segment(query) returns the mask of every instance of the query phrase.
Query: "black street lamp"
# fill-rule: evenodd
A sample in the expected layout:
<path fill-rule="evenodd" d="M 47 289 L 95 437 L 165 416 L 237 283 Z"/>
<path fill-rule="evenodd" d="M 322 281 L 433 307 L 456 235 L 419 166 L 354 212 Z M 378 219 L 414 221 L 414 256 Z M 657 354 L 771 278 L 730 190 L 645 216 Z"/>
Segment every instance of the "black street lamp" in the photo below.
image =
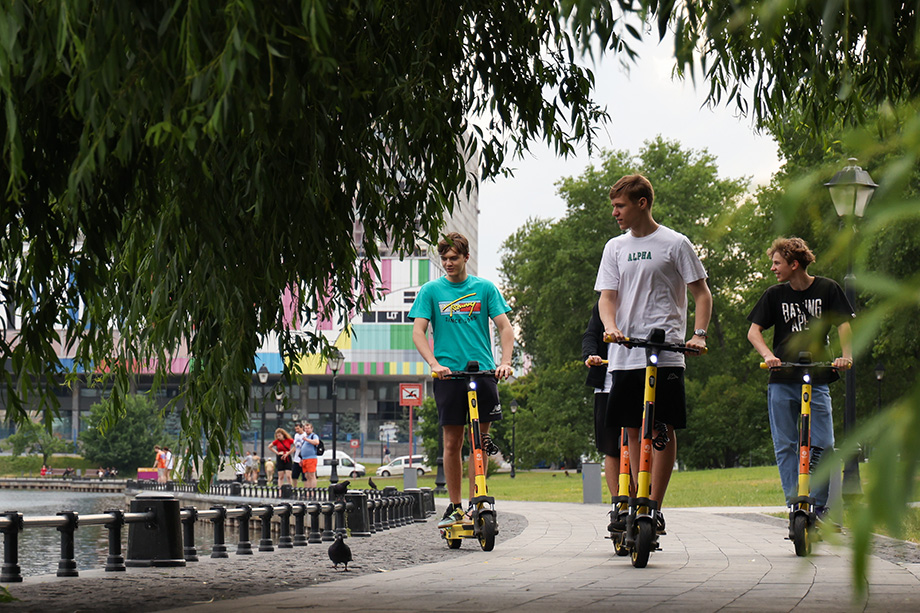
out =
<path fill-rule="evenodd" d="M 261 446 L 260 455 L 260 470 L 258 480 L 258 485 L 265 485 L 267 481 L 264 465 L 265 465 L 265 439 L 264 435 L 265 425 L 265 407 L 264 403 L 265 393 L 265 388 L 269 375 L 269 371 L 264 363 L 257 372 L 257 376 L 261 386 L 261 406 L 260 437 Z"/>
<path fill-rule="evenodd" d="M 863 217 L 869 200 L 877 186 L 867 172 L 857 165 L 857 158 L 849 158 L 849 165 L 839 172 L 825 185 L 829 190 L 835 209 L 842 222 L 846 221 L 855 225 L 855 218 Z M 850 368 L 845 374 L 845 398 L 844 431 L 845 435 L 852 433 L 855 429 L 856 415 L 856 377 L 854 368 Z M 848 459 L 844 467 L 842 491 L 844 496 L 861 494 L 858 457 Z M 848 263 L 844 286 L 846 296 L 855 311 L 856 305 L 852 256 L 852 250 L 848 250 Z"/>
<path fill-rule="evenodd" d="M 510 407 L 512 415 L 512 443 L 511 466 L 510 477 L 515 479 L 516 473 L 515 465 L 516 461 L 516 413 L 518 409 L 518 404 L 516 400 L 512 400 Z"/>
<path fill-rule="evenodd" d="M 337 449 L 337 387 L 336 381 L 337 373 L 343 364 L 345 356 L 335 347 L 328 360 L 328 364 L 333 374 L 332 381 L 332 456 L 330 478 L 330 483 L 334 484 L 338 482 L 337 466 L 338 464 Z"/>

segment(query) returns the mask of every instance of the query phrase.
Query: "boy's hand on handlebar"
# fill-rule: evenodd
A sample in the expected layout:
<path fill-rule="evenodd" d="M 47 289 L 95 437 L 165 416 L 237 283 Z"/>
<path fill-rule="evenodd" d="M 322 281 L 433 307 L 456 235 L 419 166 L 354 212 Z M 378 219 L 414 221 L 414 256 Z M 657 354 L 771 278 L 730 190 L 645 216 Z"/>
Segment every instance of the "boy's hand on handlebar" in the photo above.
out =
<path fill-rule="evenodd" d="M 685 345 L 688 349 L 695 350 L 687 353 L 691 355 L 701 355 L 705 352 L 706 348 L 706 342 L 704 337 L 693 336 L 690 340 L 685 343 Z"/>
<path fill-rule="evenodd" d="M 435 364 L 437 365 L 431 366 L 431 373 L 433 378 L 443 378 L 450 374 L 451 370 L 447 367 L 443 366 L 438 363 Z"/>
<path fill-rule="evenodd" d="M 600 356 L 596 355 L 591 355 L 586 359 L 585 364 L 589 367 L 594 366 L 598 366 L 603 364 L 603 360 Z"/>
<path fill-rule="evenodd" d="M 778 368 L 782 366 L 782 361 L 774 355 L 769 356 L 771 357 L 764 358 L 764 362 L 763 362 L 766 366 L 766 368 Z"/>
<path fill-rule="evenodd" d="M 604 342 L 610 343 L 614 342 L 618 343 L 623 341 L 627 338 L 620 329 L 615 327 L 610 329 L 605 329 L 604 338 Z"/>
<path fill-rule="evenodd" d="M 833 365 L 835 369 L 842 370 L 847 370 L 851 368 L 853 364 L 853 359 L 844 357 L 839 357 L 834 360 Z"/>
<path fill-rule="evenodd" d="M 511 366 L 507 364 L 502 364 L 495 368 L 495 373 L 496 379 L 501 380 L 505 380 L 513 374 L 513 370 Z"/>

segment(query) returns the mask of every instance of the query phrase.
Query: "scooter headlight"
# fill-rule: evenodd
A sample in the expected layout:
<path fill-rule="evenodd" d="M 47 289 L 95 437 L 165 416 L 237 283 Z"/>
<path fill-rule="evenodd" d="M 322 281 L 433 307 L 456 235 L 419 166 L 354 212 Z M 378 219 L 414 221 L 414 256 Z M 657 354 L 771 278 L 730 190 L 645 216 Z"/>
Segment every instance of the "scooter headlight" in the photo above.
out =
<path fill-rule="evenodd" d="M 811 382 L 811 375 L 807 373 L 803 375 L 803 382 L 806 384 L 810 384 Z"/>
<path fill-rule="evenodd" d="M 469 387 L 471 390 L 475 390 L 477 387 L 477 385 L 475 381 L 470 381 L 469 383 Z"/>
<path fill-rule="evenodd" d="M 652 354 L 649 358 L 650 362 L 654 365 L 657 365 L 658 363 L 658 356 L 654 354 Z"/>

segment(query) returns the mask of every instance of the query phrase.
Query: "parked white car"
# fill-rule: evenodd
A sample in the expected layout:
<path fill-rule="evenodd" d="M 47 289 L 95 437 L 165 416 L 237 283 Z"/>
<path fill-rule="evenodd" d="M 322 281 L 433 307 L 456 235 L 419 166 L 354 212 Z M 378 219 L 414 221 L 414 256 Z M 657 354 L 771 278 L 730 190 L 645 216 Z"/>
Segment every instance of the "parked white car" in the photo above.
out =
<path fill-rule="evenodd" d="M 350 456 L 346 453 L 337 449 L 336 456 L 339 461 L 337 469 L 337 473 L 339 477 L 347 476 L 350 477 L 360 477 L 366 475 L 366 467 L 362 464 L 358 463 Z M 332 450 L 327 448 L 323 455 L 317 462 L 317 477 L 329 477 L 331 474 L 331 464 L 333 457 Z"/>
<path fill-rule="evenodd" d="M 393 475 L 400 475 L 404 473 L 405 469 L 409 467 L 409 455 L 396 458 L 388 464 L 379 467 L 376 471 L 376 476 L 387 477 Z M 425 460 L 424 455 L 414 455 L 412 458 L 412 469 L 416 470 L 418 475 L 421 476 L 427 472 L 431 472 L 431 468 L 424 464 Z"/>

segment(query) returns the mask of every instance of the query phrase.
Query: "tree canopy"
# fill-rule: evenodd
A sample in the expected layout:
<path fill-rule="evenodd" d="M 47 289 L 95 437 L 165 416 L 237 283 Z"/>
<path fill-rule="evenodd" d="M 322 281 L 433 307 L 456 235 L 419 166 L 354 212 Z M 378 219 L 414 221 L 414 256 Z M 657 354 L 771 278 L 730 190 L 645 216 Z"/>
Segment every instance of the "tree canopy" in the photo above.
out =
<path fill-rule="evenodd" d="M 91 462 L 107 468 L 113 466 L 122 471 L 133 471 L 141 467 L 154 466 L 154 445 L 172 445 L 165 432 L 163 416 L 158 410 L 155 402 L 146 395 L 137 394 L 126 397 L 123 416 L 110 428 L 102 429 L 102 423 L 112 411 L 111 399 L 106 399 L 92 406 L 88 420 L 88 429 L 80 434 L 84 457 Z"/>
<path fill-rule="evenodd" d="M 920 47 L 918 43 L 918 5 L 911 0 L 616 0 L 572 0 L 563 4 L 577 6 L 575 21 L 581 28 L 595 32 L 601 44 L 612 51 L 633 53 L 629 46 L 631 39 L 640 39 L 646 22 L 661 39 L 670 29 L 674 36 L 674 55 L 678 72 L 708 85 L 710 103 L 732 104 L 762 124 L 795 107 L 802 109 L 812 136 L 825 133 L 826 124 L 843 119 L 851 125 L 863 124 L 869 111 L 881 104 L 913 99 L 920 95 Z"/>
<path fill-rule="evenodd" d="M 506 154 L 520 153 L 535 139 L 546 140 L 562 156 L 589 136 L 603 113 L 589 98 L 594 75 L 573 63 L 577 43 L 563 30 L 558 4 L 547 0 L 523 4 L 486 0 L 456 3 L 354 1 L 342 2 L 258 2 L 254 0 L 152 0 L 49 2 L 17 0 L 0 5 L 0 99 L 3 105 L 0 227 L 0 299 L 22 316 L 18 332 L 0 339 L 2 374 L 13 419 L 24 421 L 23 390 L 66 371 L 55 352 L 61 345 L 74 348 L 73 373 L 107 371 L 112 380 L 112 412 L 103 425 L 111 426 L 121 413 L 134 366 L 155 361 L 161 377 L 175 349 L 186 346 L 193 359 L 186 380 L 182 432 L 194 442 L 204 431 L 209 455 L 205 475 L 244 421 L 255 353 L 266 335 L 280 331 L 283 355 L 322 350 L 322 336 L 284 334 L 283 292 L 292 290 L 301 322 L 321 315 L 344 322 L 347 314 L 365 308 L 373 297 L 375 259 L 382 241 L 405 253 L 436 236 L 444 216 L 463 193 L 502 170 Z M 363 240 L 353 240 L 355 221 L 363 226 Z"/>

